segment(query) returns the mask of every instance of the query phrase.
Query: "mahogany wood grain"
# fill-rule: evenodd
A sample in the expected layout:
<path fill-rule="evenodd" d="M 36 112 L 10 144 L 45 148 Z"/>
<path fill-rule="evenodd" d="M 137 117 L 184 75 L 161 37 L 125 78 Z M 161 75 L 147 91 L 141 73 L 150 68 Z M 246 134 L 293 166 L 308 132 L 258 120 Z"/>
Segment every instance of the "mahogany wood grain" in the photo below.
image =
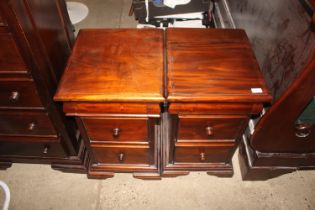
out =
<path fill-rule="evenodd" d="M 41 141 L 35 142 L 22 142 L 10 141 L 6 142 L 4 141 L 0 141 L 0 153 L 2 156 L 17 157 L 15 158 L 21 157 L 19 159 L 24 156 L 24 157 L 27 156 L 35 158 L 53 158 L 51 157 L 60 158 L 64 158 L 68 155 L 67 154 L 61 146 L 59 141 L 51 142 L 39 142 Z M 38 164 L 38 159 L 37 162 Z"/>
<path fill-rule="evenodd" d="M 63 109 L 66 114 L 70 116 L 81 116 L 89 113 L 90 114 L 98 114 L 102 113 L 121 114 L 160 114 L 160 105 L 157 103 L 95 103 L 75 102 L 67 102 L 63 103 Z"/>
<path fill-rule="evenodd" d="M 5 20 L 4 19 L 1 14 L 0 12 L 0 27 L 5 26 L 6 26 Z"/>
<path fill-rule="evenodd" d="M 54 161 L 61 163 L 65 169 L 68 161 L 69 167 L 76 165 L 85 164 L 78 155 L 79 150 L 80 140 L 76 138 L 76 127 L 71 119 L 65 119 L 64 115 L 59 104 L 55 104 L 52 97 L 56 90 L 58 80 L 58 76 L 62 74 L 71 50 L 71 44 L 68 44 L 69 40 L 65 31 L 68 23 L 62 20 L 66 14 L 66 7 L 62 8 L 61 2 L 65 6 L 64 0 L 43 1 L 33 0 L 22 1 L 18 0 L 6 0 L 0 2 L 0 16 L 5 20 L 5 24 L 0 24 L 0 94 L 1 123 L 2 133 L 0 139 L 1 143 L 1 148 L 6 151 L 0 154 L 1 162 L 19 162 L 46 163 L 50 164 Z M 46 144 L 53 144 L 47 154 L 43 154 L 43 149 Z M 50 154 L 49 151 L 56 151 Z M 12 99 L 8 103 L 8 98 Z M 32 121 L 27 124 L 28 120 Z"/>
<path fill-rule="evenodd" d="M 0 111 L 0 135 L 14 135 L 18 136 L 22 135 L 27 136 L 48 136 L 57 137 L 57 133 L 50 120 L 47 113 L 43 112 L 25 111 Z"/>
<path fill-rule="evenodd" d="M 80 31 L 71 56 L 55 97 L 55 100 L 62 101 L 77 101 L 120 102 L 127 101 L 136 102 L 160 102 L 164 100 L 163 95 L 163 30 L 145 29 L 140 30 L 132 29 L 87 29 Z"/>
<path fill-rule="evenodd" d="M 16 44 L 13 38 L 12 34 L 5 31 L 0 30 L 0 44 L 1 48 L 0 53 L 0 74 L 9 73 L 25 74 L 29 71 L 26 69 L 28 69 L 23 60 Z"/>
<path fill-rule="evenodd" d="M 205 115 L 197 116 L 199 115 L 181 116 L 180 114 L 179 118 L 178 133 L 178 137 L 177 142 L 192 141 L 206 141 L 229 140 L 235 141 L 243 132 L 246 127 L 246 122 L 248 121 L 248 117 L 244 116 L 225 116 L 215 115 L 209 116 Z"/>
<path fill-rule="evenodd" d="M 222 163 L 229 162 L 230 160 L 230 154 L 234 147 L 231 147 L 224 146 L 220 147 L 176 147 L 174 152 L 175 156 L 174 159 L 175 163 L 204 163 L 208 162 L 213 163 L 221 162 Z"/>
<path fill-rule="evenodd" d="M 97 162 L 104 164 L 144 164 L 149 165 L 150 163 L 150 154 L 149 149 L 145 148 L 128 148 L 124 147 L 118 148 L 105 147 L 107 146 L 98 147 L 92 146 L 92 152 Z"/>
<path fill-rule="evenodd" d="M 140 142 L 148 142 L 149 140 L 148 130 L 153 129 L 154 123 L 150 123 L 148 118 L 111 118 L 81 117 L 82 120 L 91 142 L 100 142 L 104 141 L 115 142 L 133 141 Z"/>
<path fill-rule="evenodd" d="M 47 67 L 51 72 L 51 76 L 55 77 L 56 81 L 59 81 L 65 67 L 66 63 L 71 51 L 72 44 L 68 36 L 69 34 L 66 27 L 63 16 L 67 16 L 69 13 L 62 13 L 62 5 L 60 0 L 46 1 L 45 2 L 32 0 L 34 1 L 27 1 L 25 7 L 28 12 L 32 14 L 31 20 L 33 25 L 36 27 L 39 38 L 40 37 L 39 41 L 42 46 L 42 50 L 45 52 L 43 55 L 49 65 Z M 58 36 L 55 35 L 58 34 Z"/>
<path fill-rule="evenodd" d="M 258 103 L 257 104 L 245 103 L 195 103 L 188 103 L 177 102 L 175 103 L 170 103 L 169 112 L 169 113 L 174 114 L 192 114 L 190 113 L 197 114 L 226 114 L 239 115 L 258 114 L 262 111 L 263 107 L 263 105 Z"/>
<path fill-rule="evenodd" d="M 267 102 L 271 100 L 271 97 L 265 83 L 247 37 L 243 30 L 227 29 L 172 29 L 168 28 L 166 32 L 166 36 L 168 81 L 167 85 L 168 95 L 167 100 L 171 102 L 177 101 L 196 102 Z M 262 93 L 253 93 L 251 88 L 261 88 Z"/>
<path fill-rule="evenodd" d="M 35 86 L 34 81 L 30 80 L 2 80 L 0 77 L 0 109 L 7 108 L 18 108 L 22 109 L 31 108 L 44 109 Z"/>

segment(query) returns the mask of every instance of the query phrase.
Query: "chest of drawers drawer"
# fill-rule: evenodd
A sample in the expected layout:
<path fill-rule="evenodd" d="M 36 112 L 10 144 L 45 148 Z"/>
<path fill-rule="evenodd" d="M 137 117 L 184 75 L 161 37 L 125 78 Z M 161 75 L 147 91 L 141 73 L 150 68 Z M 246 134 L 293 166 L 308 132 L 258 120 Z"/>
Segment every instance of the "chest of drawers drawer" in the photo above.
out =
<path fill-rule="evenodd" d="M 9 141 L 0 141 L 0 155 L 9 156 L 9 157 L 16 156 L 22 156 L 41 157 L 45 158 L 52 157 L 65 157 L 68 155 L 67 154 L 62 146 L 58 140 L 59 139 L 34 138 L 32 142 L 28 141 L 17 141 L 9 139 Z"/>
<path fill-rule="evenodd" d="M 6 26 L 0 26 L 0 44 L 1 48 L 0 53 L 0 74 L 7 73 L 13 73 L 22 74 L 20 73 L 26 74 L 27 72 L 27 67 L 24 62 L 19 51 L 17 46 L 13 38 L 11 33 L 10 33 L 6 30 Z"/>
<path fill-rule="evenodd" d="M 239 135 L 245 128 L 247 120 L 247 116 L 223 116 L 217 115 L 219 116 L 211 115 L 197 115 L 181 116 L 180 114 L 178 121 L 178 136 L 177 141 L 185 141 L 196 140 L 203 141 L 210 140 L 208 141 L 215 140 L 233 140 L 240 136 Z"/>
<path fill-rule="evenodd" d="M 4 139 L 8 136 L 45 136 L 56 137 L 57 135 L 55 130 L 46 112 L 28 111 L 17 111 L 13 112 L 9 111 L 0 111 L 0 139 Z"/>
<path fill-rule="evenodd" d="M 154 122 L 148 118 L 118 118 L 88 117 L 84 117 L 80 119 L 82 119 L 83 123 L 91 142 L 148 142 L 150 137 L 148 130 L 149 131 L 154 129 Z"/>
<path fill-rule="evenodd" d="M 41 102 L 37 93 L 37 91 L 35 85 L 32 80 L 14 81 L 7 81 L 5 80 L 0 82 L 0 109 L 1 107 L 10 108 L 41 108 L 42 106 Z"/>
<path fill-rule="evenodd" d="M 153 158 L 153 154 L 152 154 L 148 145 L 136 145 L 138 146 L 132 148 L 124 146 L 119 146 L 115 145 L 111 147 L 112 146 L 106 145 L 93 145 L 92 148 L 93 155 L 96 161 L 103 164 L 108 164 L 112 165 L 119 164 L 125 165 L 126 164 L 144 164 L 148 165 L 154 163 Z"/>
<path fill-rule="evenodd" d="M 177 163 L 227 163 L 230 161 L 231 153 L 233 153 L 235 144 L 231 143 L 232 144 L 227 144 L 212 146 L 197 146 L 199 145 L 185 147 L 179 146 L 175 146 L 174 158 L 174 162 Z"/>

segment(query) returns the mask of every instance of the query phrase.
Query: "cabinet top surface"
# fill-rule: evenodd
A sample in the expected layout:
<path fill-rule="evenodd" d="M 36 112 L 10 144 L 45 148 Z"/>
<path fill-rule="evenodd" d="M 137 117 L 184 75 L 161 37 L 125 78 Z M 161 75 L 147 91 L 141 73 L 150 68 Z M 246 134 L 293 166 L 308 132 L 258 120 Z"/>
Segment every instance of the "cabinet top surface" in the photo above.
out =
<path fill-rule="evenodd" d="M 201 101 L 262 102 L 270 101 L 271 97 L 265 83 L 247 37 L 243 30 L 227 29 L 167 29 L 166 35 L 168 77 L 167 79 L 168 101 Z"/>
<path fill-rule="evenodd" d="M 73 50 L 55 96 L 54 100 L 65 101 L 142 101 L 154 102 L 163 101 L 163 30 L 141 29 L 142 30 L 133 29 L 86 29 L 80 31 Z"/>

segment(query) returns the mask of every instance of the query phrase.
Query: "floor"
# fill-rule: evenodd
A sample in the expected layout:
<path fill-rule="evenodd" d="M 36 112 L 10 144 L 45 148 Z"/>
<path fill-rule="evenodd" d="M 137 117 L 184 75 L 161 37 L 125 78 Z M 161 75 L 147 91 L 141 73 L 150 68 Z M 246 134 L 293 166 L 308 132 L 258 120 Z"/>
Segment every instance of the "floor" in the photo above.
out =
<path fill-rule="evenodd" d="M 47 165 L 15 164 L 6 171 L 0 171 L 0 180 L 4 181 L 9 185 L 11 192 L 11 198 L 10 209 L 35 210 L 57 210 L 64 209 L 68 210 L 133 209 L 139 210 L 150 209 L 172 210 L 177 209 L 185 210 L 198 209 L 231 209 L 250 210 L 254 209 L 297 210 L 315 209 L 315 171 L 302 171 L 284 175 L 267 181 L 246 182 L 242 181 L 239 169 L 237 155 L 233 159 L 235 173 L 232 178 L 219 178 L 196 172 L 189 175 L 175 178 L 166 178 L 160 181 L 145 181 L 132 178 L 132 174 L 116 174 L 114 178 L 103 180 L 93 180 L 87 179 L 86 175 L 78 174 L 68 174 L 53 170 Z M 81 0 L 90 8 L 90 13 L 87 19 L 76 25 L 76 28 L 100 28 L 135 27 L 136 23 L 133 18 L 128 16 L 131 0 Z M 0 207 L 4 196 L 1 191 L 0 196 Z"/>

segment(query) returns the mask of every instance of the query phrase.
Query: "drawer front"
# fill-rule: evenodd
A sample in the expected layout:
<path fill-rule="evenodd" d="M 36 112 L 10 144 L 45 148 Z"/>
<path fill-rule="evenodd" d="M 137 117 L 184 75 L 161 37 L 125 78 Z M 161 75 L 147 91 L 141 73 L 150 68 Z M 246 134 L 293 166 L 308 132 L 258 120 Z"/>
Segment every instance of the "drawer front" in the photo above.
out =
<path fill-rule="evenodd" d="M 195 116 L 183 117 L 179 116 L 178 133 L 178 141 L 185 140 L 215 140 L 234 139 L 238 138 L 240 134 L 245 128 L 247 120 L 247 117 L 233 116 Z"/>
<path fill-rule="evenodd" d="M 3 73 L 27 73 L 27 68 L 20 54 L 17 46 L 12 36 L 13 35 L 9 33 L 4 30 L 0 30 L 0 47 L 1 45 L 0 52 L 0 74 Z"/>
<path fill-rule="evenodd" d="M 15 135 L 20 136 L 18 135 L 35 136 L 57 136 L 56 132 L 49 118 L 47 113 L 41 112 L 28 112 L 24 111 L 14 112 L 6 112 L 2 111 L 4 112 L 0 112 L 0 135 Z"/>
<path fill-rule="evenodd" d="M 175 148 L 174 159 L 175 163 L 225 163 L 230 161 L 233 152 L 235 147 L 231 146 L 218 146 L 214 147 L 177 147 Z"/>
<path fill-rule="evenodd" d="M 1 81 L 0 86 L 0 107 L 10 107 L 14 108 L 21 107 L 42 107 L 35 85 L 32 81 Z"/>
<path fill-rule="evenodd" d="M 111 147 L 93 146 L 92 148 L 92 152 L 96 162 L 98 163 L 107 164 L 150 164 L 150 152 L 149 148 L 134 148 L 114 147 L 116 148 Z"/>
<path fill-rule="evenodd" d="M 154 128 L 154 122 L 148 118 L 89 118 L 85 117 L 81 118 L 84 124 L 86 130 L 91 142 L 102 141 L 122 141 L 143 142 L 148 142 L 150 137 L 148 132 L 153 132 Z"/>
<path fill-rule="evenodd" d="M 2 17 L 1 12 L 0 14 L 0 28 L 2 26 L 6 26 L 7 25 L 5 21 Z"/>
<path fill-rule="evenodd" d="M 0 155 L 3 156 L 21 156 L 48 157 L 66 157 L 67 155 L 65 151 L 61 145 L 60 142 L 37 142 L 33 141 L 31 142 L 23 141 L 25 142 L 17 141 L 0 141 Z"/>

